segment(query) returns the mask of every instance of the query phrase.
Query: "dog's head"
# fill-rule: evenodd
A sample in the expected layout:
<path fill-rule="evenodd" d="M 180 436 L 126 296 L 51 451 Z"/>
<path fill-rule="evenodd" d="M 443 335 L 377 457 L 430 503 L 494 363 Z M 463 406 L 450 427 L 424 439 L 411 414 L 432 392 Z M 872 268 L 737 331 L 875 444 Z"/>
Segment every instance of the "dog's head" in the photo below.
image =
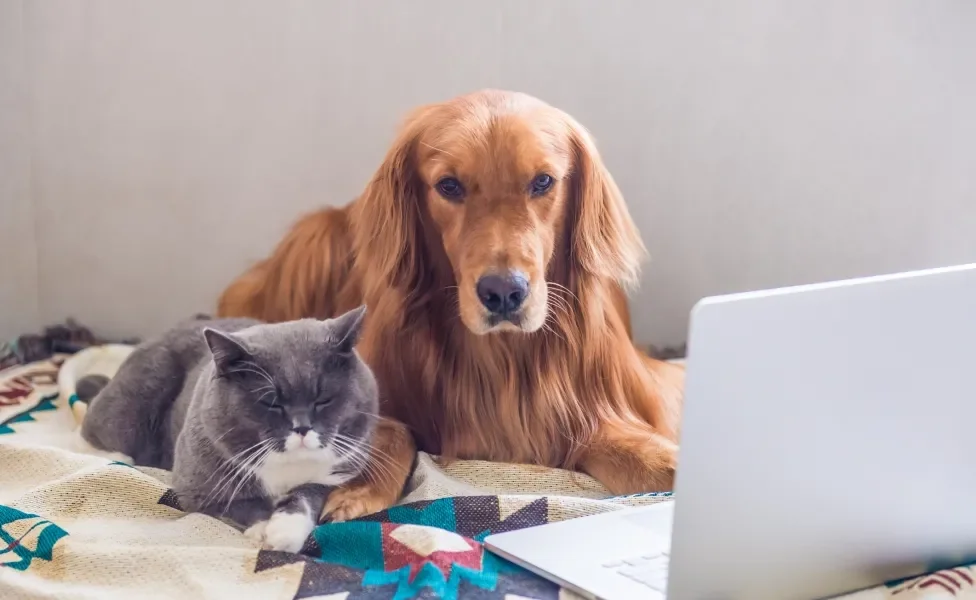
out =
<path fill-rule="evenodd" d="M 475 334 L 503 331 L 532 332 L 542 328 L 551 309 L 564 305 L 554 298 L 570 281 L 555 281 L 553 265 L 561 261 L 577 277 L 594 277 L 626 285 L 635 282 L 644 249 L 619 191 L 602 162 L 588 133 L 570 116 L 530 96 L 511 92 L 483 91 L 415 110 L 361 199 L 357 246 L 372 268 L 381 270 L 385 284 L 423 285 L 422 244 L 439 241 L 454 273 L 462 322 Z"/>

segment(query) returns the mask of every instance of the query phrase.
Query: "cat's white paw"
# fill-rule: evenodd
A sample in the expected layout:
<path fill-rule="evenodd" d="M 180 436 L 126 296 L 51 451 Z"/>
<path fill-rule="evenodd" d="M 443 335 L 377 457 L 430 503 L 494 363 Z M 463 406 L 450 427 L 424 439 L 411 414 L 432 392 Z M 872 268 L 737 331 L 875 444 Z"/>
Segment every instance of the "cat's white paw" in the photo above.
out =
<path fill-rule="evenodd" d="M 263 545 L 265 536 L 265 531 L 268 524 L 268 520 L 263 520 L 255 523 L 245 530 L 243 534 L 245 537 L 259 545 Z"/>
<path fill-rule="evenodd" d="M 265 549 L 296 553 L 300 551 L 308 537 L 314 528 L 315 523 L 305 513 L 291 513 L 279 511 L 273 514 L 265 527 L 263 545 Z"/>

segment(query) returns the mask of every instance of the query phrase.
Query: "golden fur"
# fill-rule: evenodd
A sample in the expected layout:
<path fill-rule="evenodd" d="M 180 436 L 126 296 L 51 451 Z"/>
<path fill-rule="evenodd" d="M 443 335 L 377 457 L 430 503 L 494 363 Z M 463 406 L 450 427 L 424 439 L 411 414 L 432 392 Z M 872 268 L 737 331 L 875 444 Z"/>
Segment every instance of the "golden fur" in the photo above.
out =
<path fill-rule="evenodd" d="M 381 387 L 383 420 L 375 445 L 374 468 L 368 478 L 334 494 L 327 509 L 342 520 L 393 504 L 408 474 L 416 448 L 443 456 L 539 464 L 585 471 L 618 494 L 671 489 L 674 477 L 684 369 L 647 358 L 632 344 L 624 286 L 636 283 L 644 248 L 618 188 L 605 167 L 588 133 L 571 116 L 525 94 L 486 90 L 418 109 L 409 119 L 362 195 L 347 207 L 319 211 L 301 219 L 270 256 L 236 280 L 220 298 L 220 316 L 249 316 L 272 321 L 334 315 L 365 302 L 370 310 L 358 350 L 375 371 Z M 520 323 L 491 324 L 475 293 L 475 281 L 485 273 L 513 267 L 527 274 L 531 286 Z M 464 199 L 452 202 L 434 187 L 446 175 L 464 183 Z M 529 193 L 531 182 L 540 172 L 551 176 L 555 184 L 542 195 Z"/>

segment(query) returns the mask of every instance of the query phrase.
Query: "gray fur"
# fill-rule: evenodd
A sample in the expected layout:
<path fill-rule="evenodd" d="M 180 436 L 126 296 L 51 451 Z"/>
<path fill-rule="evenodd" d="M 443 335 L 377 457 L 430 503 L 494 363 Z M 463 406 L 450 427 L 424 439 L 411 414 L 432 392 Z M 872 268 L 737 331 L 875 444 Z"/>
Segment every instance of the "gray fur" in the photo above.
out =
<path fill-rule="evenodd" d="M 78 380 L 75 387 L 75 393 L 78 400 L 87 403 L 97 395 L 107 385 L 110 379 L 102 374 L 94 374 L 85 376 Z"/>
<path fill-rule="evenodd" d="M 247 319 L 191 320 L 138 347 L 91 403 L 82 427 L 82 437 L 97 449 L 129 455 L 136 464 L 173 470 L 173 487 L 185 509 L 228 518 L 245 527 L 269 518 L 277 507 L 286 512 L 307 511 L 313 520 L 318 516 L 330 488 L 354 477 L 363 465 L 378 410 L 378 392 L 373 374 L 353 349 L 361 328 L 365 306 L 325 322 L 309 319 L 270 325 Z M 296 481 L 293 488 L 273 495 L 259 471 L 270 460 L 292 460 L 297 456 L 332 457 L 327 451 L 299 447 L 314 435 L 293 432 L 298 427 L 310 427 L 324 447 L 331 448 L 337 460 L 325 462 L 327 472 L 313 469 L 306 481 Z"/>

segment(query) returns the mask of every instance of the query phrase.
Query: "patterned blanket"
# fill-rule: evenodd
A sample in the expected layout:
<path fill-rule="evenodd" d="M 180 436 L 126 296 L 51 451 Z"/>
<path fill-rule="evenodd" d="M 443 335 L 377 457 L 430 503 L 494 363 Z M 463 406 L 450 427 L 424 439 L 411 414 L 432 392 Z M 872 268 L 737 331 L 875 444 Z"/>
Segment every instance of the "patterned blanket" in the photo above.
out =
<path fill-rule="evenodd" d="M 382 598 L 569 599 L 574 595 L 484 551 L 481 542 L 487 534 L 632 506 L 671 500 L 668 494 L 610 498 L 598 483 L 585 476 L 546 468 L 464 461 L 442 466 L 433 456 L 421 455 L 401 505 L 355 522 L 319 525 L 300 554 L 263 551 L 227 524 L 213 518 L 183 512 L 169 486 L 168 472 L 126 465 L 70 451 L 81 403 L 73 403 L 73 384 L 81 373 L 98 372 L 111 375 L 128 350 L 126 346 L 96 346 L 71 357 L 61 356 L 0 371 L 0 599 L 40 598 L 91 599 L 169 598 L 378 599 Z M 976 569 L 952 569 L 846 596 L 845 600 L 911 600 L 976 597 Z"/>

